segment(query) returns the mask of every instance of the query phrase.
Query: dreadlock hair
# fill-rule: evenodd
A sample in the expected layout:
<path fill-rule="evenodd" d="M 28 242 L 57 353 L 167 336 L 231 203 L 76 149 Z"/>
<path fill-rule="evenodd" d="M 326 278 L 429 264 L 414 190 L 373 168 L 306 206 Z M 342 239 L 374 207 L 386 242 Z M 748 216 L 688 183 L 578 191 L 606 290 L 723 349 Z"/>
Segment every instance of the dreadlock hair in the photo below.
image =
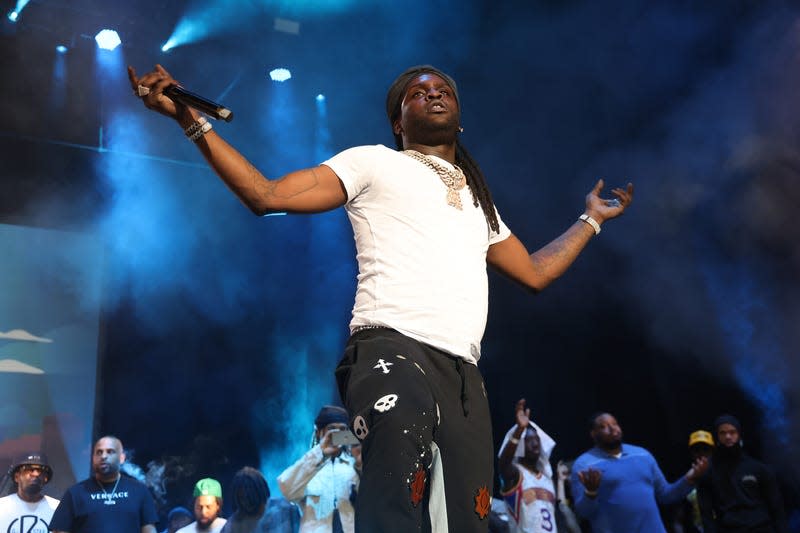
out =
<path fill-rule="evenodd" d="M 231 489 L 233 493 L 234 510 L 246 516 L 255 516 L 258 512 L 262 505 L 265 505 L 270 495 L 269 488 L 266 481 L 261 472 L 254 468 L 245 466 L 235 474 L 231 483 Z"/>
<path fill-rule="evenodd" d="M 477 163 L 458 139 L 456 139 L 456 163 L 464 172 L 473 200 L 473 206 L 481 207 L 490 230 L 499 233 L 499 224 L 492 197 L 484 175 Z M 442 71 L 430 65 L 417 65 L 408 69 L 399 75 L 389 88 L 386 99 L 386 112 L 391 123 L 400 114 L 400 107 L 405 89 L 409 82 L 417 76 L 424 73 L 432 73 L 440 77 L 452 88 L 456 101 L 460 103 L 456 82 L 448 75 Z M 397 149 L 401 151 L 404 149 L 402 138 L 398 133 L 394 137 Z"/>

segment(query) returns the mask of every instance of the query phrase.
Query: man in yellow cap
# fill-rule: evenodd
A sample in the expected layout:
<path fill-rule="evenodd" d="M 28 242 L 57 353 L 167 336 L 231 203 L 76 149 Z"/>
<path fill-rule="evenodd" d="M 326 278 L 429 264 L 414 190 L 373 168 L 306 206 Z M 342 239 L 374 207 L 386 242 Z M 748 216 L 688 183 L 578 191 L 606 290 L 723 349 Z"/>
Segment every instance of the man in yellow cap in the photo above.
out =
<path fill-rule="evenodd" d="M 188 525 L 178 530 L 178 533 L 220 533 L 227 520 L 219 516 L 223 502 L 221 485 L 217 480 L 210 478 L 205 478 L 198 481 L 195 485 L 193 493 L 194 499 L 194 511 L 195 521 Z"/>
<path fill-rule="evenodd" d="M 681 505 L 676 506 L 675 512 L 673 516 L 673 530 L 688 533 L 703 533 L 702 518 L 698 501 L 696 486 L 685 498 Z M 703 430 L 697 430 L 690 434 L 688 442 L 689 453 L 693 463 L 704 456 L 710 462 L 714 447 L 714 439 L 710 432 Z"/>

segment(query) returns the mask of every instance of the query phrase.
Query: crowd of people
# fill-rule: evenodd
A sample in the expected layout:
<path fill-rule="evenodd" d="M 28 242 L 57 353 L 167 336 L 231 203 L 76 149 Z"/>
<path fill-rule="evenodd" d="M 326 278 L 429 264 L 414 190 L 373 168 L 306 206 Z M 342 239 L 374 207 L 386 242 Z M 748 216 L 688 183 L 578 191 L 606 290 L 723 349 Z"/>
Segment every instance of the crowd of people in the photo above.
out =
<path fill-rule="evenodd" d="M 670 484 L 647 449 L 623 441 L 623 431 L 611 413 L 597 413 L 590 418 L 589 434 L 595 445 L 571 463 L 558 462 L 554 471 L 550 458 L 557 441 L 531 420 L 525 400 L 520 400 L 515 407 L 515 424 L 507 431 L 496 460 L 501 490 L 489 504 L 485 525 L 490 533 L 785 533 L 790 531 L 774 471 L 744 452 L 741 423 L 730 414 L 716 418 L 711 431 L 699 429 L 689 435 L 688 448 L 691 465 L 687 473 Z M 348 425 L 348 412 L 339 406 L 323 406 L 314 421 L 314 437 L 311 448 L 275 479 L 282 496 L 272 498 L 268 482 L 258 469 L 246 466 L 237 471 L 227 488 L 234 512 L 223 518 L 223 485 L 216 479 L 206 477 L 195 482 L 190 506 L 158 511 L 147 486 L 123 472 L 126 455 L 120 438 L 108 435 L 94 442 L 90 477 L 70 487 L 59 500 L 44 494 L 44 488 L 55 474 L 45 455 L 35 451 L 18 458 L 9 470 L 14 493 L 0 499 L 0 531 L 7 533 L 106 533 L 110 532 L 169 533 L 354 533 L 362 472 L 361 443 L 364 436 Z M 425 488 L 418 478 L 409 485 L 421 502 Z M 380 530 L 402 532 L 400 528 Z"/>

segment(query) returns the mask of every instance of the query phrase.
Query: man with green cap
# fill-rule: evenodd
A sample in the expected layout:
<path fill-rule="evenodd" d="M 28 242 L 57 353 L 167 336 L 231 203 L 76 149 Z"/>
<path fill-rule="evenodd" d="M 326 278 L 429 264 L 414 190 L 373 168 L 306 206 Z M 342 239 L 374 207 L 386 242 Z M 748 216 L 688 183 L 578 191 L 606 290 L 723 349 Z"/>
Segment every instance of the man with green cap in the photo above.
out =
<path fill-rule="evenodd" d="M 178 530 L 177 533 L 219 533 L 227 521 L 219 515 L 223 502 L 221 485 L 217 480 L 210 478 L 203 478 L 196 482 L 193 490 L 194 502 L 194 511 L 195 521 L 188 525 Z"/>
<path fill-rule="evenodd" d="M 606 221 L 621 215 L 633 199 L 633 185 L 611 190 L 613 198 L 601 198 L 602 179 L 586 195 L 582 213 L 559 237 L 532 254 L 501 220 L 482 171 L 458 138 L 462 130 L 460 100 L 454 79 L 431 65 L 414 66 L 401 74 L 389 88 L 385 106 L 397 150 L 380 144 L 347 149 L 317 166 L 292 172 L 278 179 L 268 179 L 219 135 L 199 112 L 167 97 L 164 91 L 178 82 L 161 65 L 140 77 L 129 67 L 130 86 L 146 107 L 175 120 L 228 187 L 257 215 L 274 212 L 315 213 L 345 207 L 354 232 L 359 272 L 348 346 L 336 373 L 340 393 L 355 434 L 363 442 L 363 471 L 356 507 L 356 532 L 365 533 L 428 531 L 486 532 L 493 484 L 493 444 L 487 396 L 477 364 L 488 315 L 488 265 L 535 294 L 563 274 Z"/>

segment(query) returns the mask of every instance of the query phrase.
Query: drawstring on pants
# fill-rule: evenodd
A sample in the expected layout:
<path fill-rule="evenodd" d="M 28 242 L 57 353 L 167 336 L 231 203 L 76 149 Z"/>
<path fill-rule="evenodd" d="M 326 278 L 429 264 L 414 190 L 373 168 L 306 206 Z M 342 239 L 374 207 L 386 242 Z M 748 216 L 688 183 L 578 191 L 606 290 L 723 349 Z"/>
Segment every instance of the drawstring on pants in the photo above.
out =
<path fill-rule="evenodd" d="M 464 364 L 461 358 L 456 358 L 456 368 L 459 374 L 461 381 L 461 392 L 460 394 L 462 406 L 462 410 L 465 417 L 469 415 L 469 401 L 467 387 L 467 382 L 464 369 Z"/>

